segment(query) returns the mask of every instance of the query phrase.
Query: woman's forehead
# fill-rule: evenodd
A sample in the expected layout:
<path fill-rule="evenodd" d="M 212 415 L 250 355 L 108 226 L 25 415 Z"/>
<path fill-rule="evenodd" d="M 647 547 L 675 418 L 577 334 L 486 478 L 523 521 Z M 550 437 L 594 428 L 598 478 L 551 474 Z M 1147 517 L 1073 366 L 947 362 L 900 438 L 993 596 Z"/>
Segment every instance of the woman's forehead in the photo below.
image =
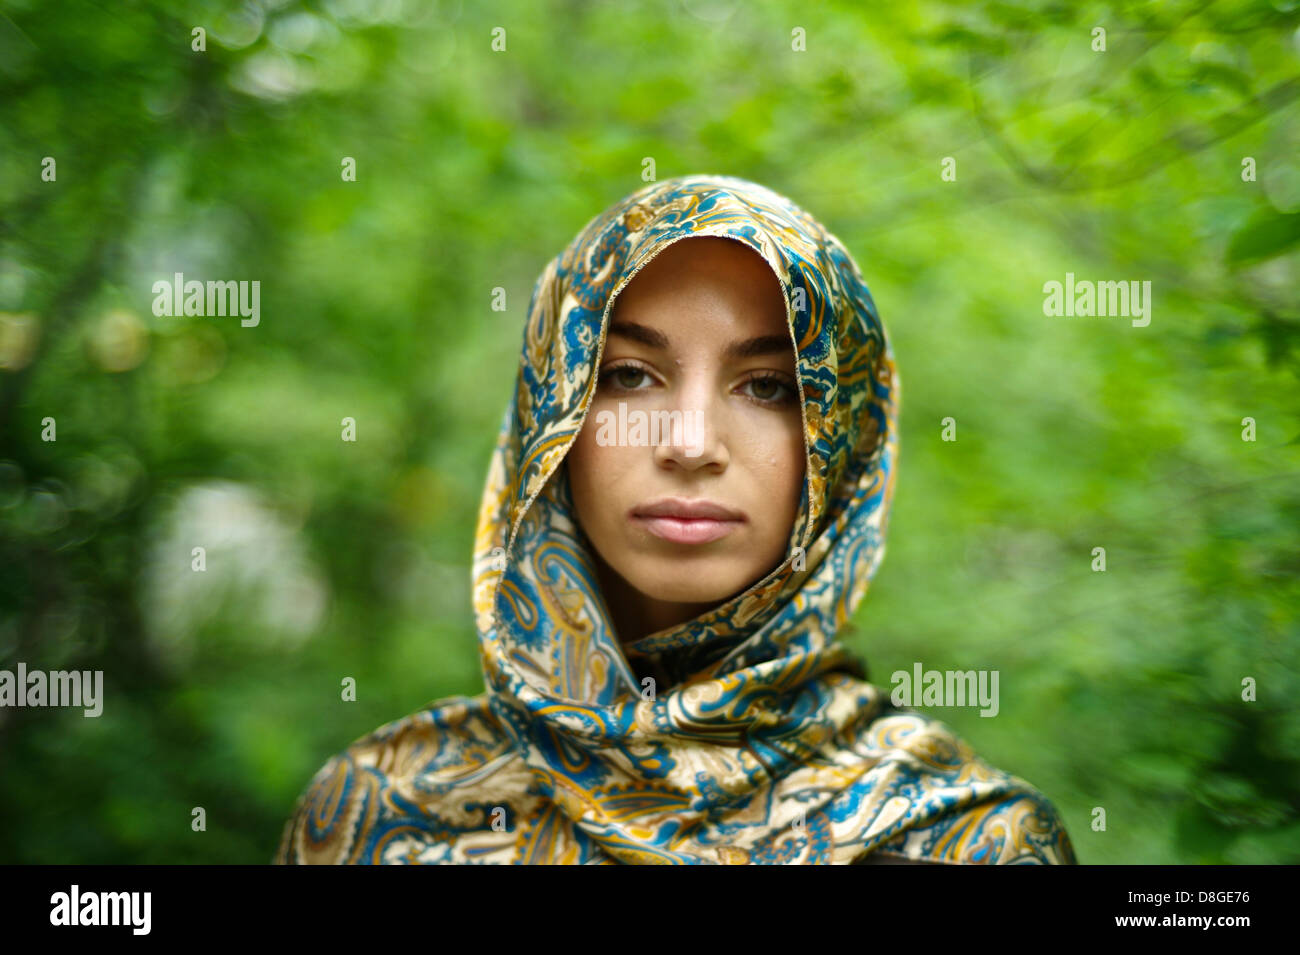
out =
<path fill-rule="evenodd" d="M 614 318 L 653 324 L 662 322 L 673 323 L 684 316 L 712 315 L 731 319 L 731 324 L 756 328 L 784 326 L 788 319 L 787 303 L 779 281 L 766 260 L 756 251 L 741 241 L 715 236 L 683 238 L 667 246 L 642 267 L 616 297 L 611 313 Z"/>

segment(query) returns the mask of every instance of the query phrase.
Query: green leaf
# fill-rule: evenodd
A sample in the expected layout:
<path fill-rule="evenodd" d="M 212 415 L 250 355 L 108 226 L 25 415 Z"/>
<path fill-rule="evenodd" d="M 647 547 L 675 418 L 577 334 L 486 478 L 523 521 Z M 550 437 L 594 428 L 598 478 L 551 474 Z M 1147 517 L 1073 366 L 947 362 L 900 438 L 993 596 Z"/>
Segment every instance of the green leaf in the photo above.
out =
<path fill-rule="evenodd" d="M 1285 252 L 1300 241 L 1300 213 L 1281 214 L 1270 211 L 1253 217 L 1232 236 L 1227 251 L 1227 262 L 1232 265 L 1239 265 L 1273 257 Z"/>

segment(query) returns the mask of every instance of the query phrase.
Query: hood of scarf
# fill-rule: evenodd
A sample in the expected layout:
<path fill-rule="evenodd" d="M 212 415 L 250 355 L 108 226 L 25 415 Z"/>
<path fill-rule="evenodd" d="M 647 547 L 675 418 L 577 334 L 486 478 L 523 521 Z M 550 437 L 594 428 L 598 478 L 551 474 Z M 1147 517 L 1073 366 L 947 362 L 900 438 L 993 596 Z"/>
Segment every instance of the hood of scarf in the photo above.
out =
<path fill-rule="evenodd" d="M 757 184 L 731 177 L 697 175 L 650 184 L 594 218 L 539 276 L 530 302 L 515 399 L 507 409 L 480 511 L 474 570 L 475 607 L 489 688 L 504 701 L 546 702 L 547 721 L 570 722 L 553 702 L 587 708 L 574 721 L 578 734 L 590 733 L 592 713 L 600 725 L 622 726 L 617 716 L 643 688 L 629 664 L 646 660 L 678 681 L 723 676 L 782 659 L 800 662 L 800 681 L 809 678 L 806 668 L 829 656 L 836 631 L 858 603 L 882 556 L 897 434 L 898 381 L 890 348 L 866 284 L 843 245 L 789 200 Z M 609 316 L 617 295 L 645 265 L 674 241 L 715 235 L 742 242 L 761 255 L 776 275 L 785 298 L 803 416 L 807 462 L 803 492 L 786 561 L 743 593 L 695 620 L 620 647 L 575 520 L 562 462 L 583 424 L 596 384 Z M 733 712 L 737 729 L 748 719 Z"/>
<path fill-rule="evenodd" d="M 753 182 L 721 175 L 692 175 L 649 184 L 593 218 L 563 252 L 547 263 L 532 289 L 514 398 L 506 409 L 482 498 L 474 552 L 473 596 L 486 693 L 450 700 L 375 731 L 322 770 L 285 836 L 281 857 L 297 860 L 547 862 L 686 864 L 849 862 L 885 844 L 910 855 L 935 855 L 937 839 L 952 860 L 1064 857 L 1070 851 L 1051 809 L 1026 783 L 986 765 L 937 720 L 894 709 L 835 635 L 858 605 L 882 557 L 897 451 L 898 377 L 888 339 L 862 275 L 842 243 L 789 199 Z M 671 243 L 695 236 L 724 236 L 748 245 L 769 264 L 785 296 L 806 440 L 805 484 L 786 559 L 747 590 L 694 620 L 620 646 L 572 502 L 563 464 L 592 400 L 612 304 L 635 274 Z M 646 688 L 638 673 L 669 674 L 669 685 Z M 979 826 L 962 815 L 983 806 Z"/>

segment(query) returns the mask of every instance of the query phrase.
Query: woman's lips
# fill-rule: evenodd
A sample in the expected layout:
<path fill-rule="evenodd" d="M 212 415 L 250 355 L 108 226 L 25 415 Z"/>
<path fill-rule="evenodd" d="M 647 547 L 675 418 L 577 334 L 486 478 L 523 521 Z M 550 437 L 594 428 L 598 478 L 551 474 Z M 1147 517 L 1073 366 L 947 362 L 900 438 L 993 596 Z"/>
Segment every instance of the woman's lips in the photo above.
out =
<path fill-rule="evenodd" d="M 678 499 L 664 499 L 634 509 L 629 516 L 632 521 L 652 534 L 670 542 L 684 544 L 701 544 L 719 540 L 735 531 L 746 519 L 743 513 L 709 501 Z"/>
<path fill-rule="evenodd" d="M 656 536 L 675 543 L 700 544 L 715 541 L 726 536 L 739 526 L 739 522 L 704 518 L 692 519 L 684 519 L 665 517 L 646 517 L 634 516 L 633 520 Z"/>

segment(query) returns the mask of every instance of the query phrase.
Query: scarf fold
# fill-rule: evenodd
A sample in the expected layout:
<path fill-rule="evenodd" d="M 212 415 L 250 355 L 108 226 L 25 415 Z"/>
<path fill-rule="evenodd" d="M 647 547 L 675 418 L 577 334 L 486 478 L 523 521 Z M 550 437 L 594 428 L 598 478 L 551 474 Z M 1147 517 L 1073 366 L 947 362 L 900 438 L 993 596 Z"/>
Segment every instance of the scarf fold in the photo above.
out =
<path fill-rule="evenodd" d="M 898 378 L 890 346 L 864 279 L 842 243 L 790 200 L 755 183 L 729 176 L 691 175 L 647 185 L 592 219 L 540 275 L 531 295 L 515 396 L 504 416 L 481 504 L 473 561 L 473 599 L 486 692 L 447 699 L 365 736 L 322 767 L 297 803 L 275 858 L 280 863 L 846 864 L 875 852 L 952 863 L 1074 863 L 1073 849 L 1056 809 L 1028 783 L 985 764 L 940 721 L 894 706 L 836 637 L 859 603 L 883 555 L 897 448 Z M 785 561 L 739 595 L 692 621 L 620 646 L 601 592 L 589 546 L 578 526 L 563 461 L 588 412 L 613 301 L 634 275 L 669 244 L 693 236 L 729 236 L 758 252 L 776 274 L 786 299 L 806 436 L 805 484 Z M 642 682 L 646 673 L 667 676 L 651 693 Z"/>

